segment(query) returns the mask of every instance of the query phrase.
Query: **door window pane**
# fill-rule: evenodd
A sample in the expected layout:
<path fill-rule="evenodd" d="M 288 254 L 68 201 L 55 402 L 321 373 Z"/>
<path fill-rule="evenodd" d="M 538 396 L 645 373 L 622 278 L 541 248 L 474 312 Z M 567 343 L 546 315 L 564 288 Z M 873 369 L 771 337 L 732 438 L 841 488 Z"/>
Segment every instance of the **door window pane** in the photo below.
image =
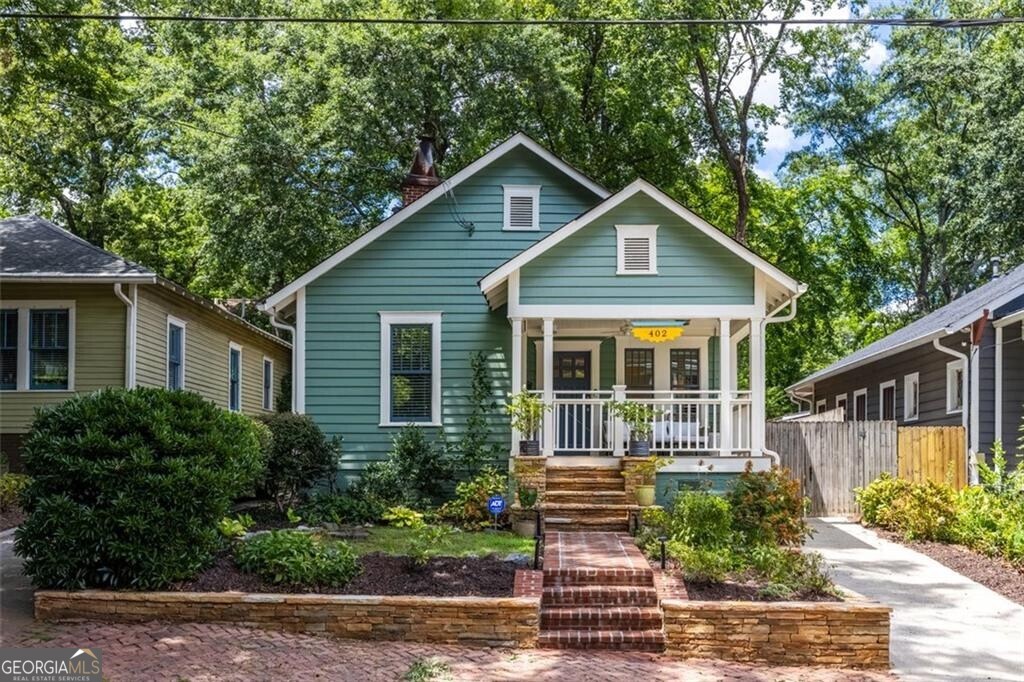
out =
<path fill-rule="evenodd" d="M 30 339 L 29 343 L 30 363 L 30 388 L 55 390 L 68 389 L 69 349 L 69 311 L 64 310 L 32 310 L 30 314 Z"/>
<path fill-rule="evenodd" d="M 18 331 L 18 309 L 5 309 L 0 312 L 0 390 L 13 390 L 17 388 L 17 353 Z"/>
<path fill-rule="evenodd" d="M 654 351 L 650 348 L 626 348 L 624 352 L 624 367 L 625 373 L 624 377 L 627 390 L 640 391 L 654 391 Z"/>
<path fill-rule="evenodd" d="M 671 389 L 681 391 L 699 390 L 700 386 L 699 367 L 699 349 L 693 348 L 685 349 L 671 349 L 670 357 Z"/>

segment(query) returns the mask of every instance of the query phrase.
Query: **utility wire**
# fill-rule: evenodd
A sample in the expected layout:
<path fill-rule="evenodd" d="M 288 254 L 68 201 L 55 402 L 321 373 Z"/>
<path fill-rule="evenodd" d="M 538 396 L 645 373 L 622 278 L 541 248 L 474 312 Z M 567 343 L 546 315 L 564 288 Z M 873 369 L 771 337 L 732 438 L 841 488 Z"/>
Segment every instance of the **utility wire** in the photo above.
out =
<path fill-rule="evenodd" d="M 785 19 L 777 18 L 734 19 L 728 18 L 665 18 L 643 19 L 559 18 L 535 18 L 517 19 L 495 18 L 438 18 L 318 17 L 244 15 L 209 15 L 66 13 L 23 12 L 0 12 L 0 20 L 77 21 L 129 21 L 195 23 L 247 23 L 424 25 L 479 26 L 650 26 L 654 27 L 739 25 L 748 26 L 792 25 L 844 26 L 849 25 L 902 27 L 925 27 L 949 29 L 983 27 L 1024 23 L 1024 17 L 952 18 L 830 18 L 814 17 Z"/>

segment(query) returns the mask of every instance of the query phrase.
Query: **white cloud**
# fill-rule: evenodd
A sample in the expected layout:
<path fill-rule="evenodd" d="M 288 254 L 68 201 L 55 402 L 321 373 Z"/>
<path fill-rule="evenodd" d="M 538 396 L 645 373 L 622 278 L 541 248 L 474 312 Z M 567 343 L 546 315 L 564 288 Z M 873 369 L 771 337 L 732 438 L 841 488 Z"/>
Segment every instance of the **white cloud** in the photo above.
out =
<path fill-rule="evenodd" d="M 796 139 L 794 134 L 787 125 L 788 121 L 783 120 L 781 123 L 770 125 L 767 130 L 764 145 L 765 151 L 787 151 L 792 148 Z"/>
<path fill-rule="evenodd" d="M 865 61 L 864 66 L 870 73 L 878 70 L 888 57 L 888 50 L 882 42 L 878 41 L 874 41 L 868 49 L 865 55 Z"/>

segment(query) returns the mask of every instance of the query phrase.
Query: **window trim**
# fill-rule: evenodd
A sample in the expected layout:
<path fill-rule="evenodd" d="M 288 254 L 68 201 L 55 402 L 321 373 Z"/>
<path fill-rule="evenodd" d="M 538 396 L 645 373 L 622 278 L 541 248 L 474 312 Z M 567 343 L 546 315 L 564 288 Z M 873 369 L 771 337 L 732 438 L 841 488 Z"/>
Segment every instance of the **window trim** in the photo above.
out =
<path fill-rule="evenodd" d="M 837 394 L 835 401 L 835 409 L 842 407 L 844 410 L 843 418 L 845 422 L 850 420 L 849 407 L 849 393 Z"/>
<path fill-rule="evenodd" d="M 228 364 L 228 394 L 227 407 L 229 411 L 243 413 L 243 369 L 244 363 L 243 350 L 243 346 L 233 341 L 229 341 Z M 232 352 L 238 350 L 239 363 L 238 382 L 238 406 L 236 410 L 231 407 L 232 392 L 231 387 L 231 364 Z"/>
<path fill-rule="evenodd" d="M 380 323 L 380 360 L 380 416 L 379 427 L 401 427 L 414 423 L 419 426 L 432 427 L 441 427 L 441 378 L 442 374 L 441 353 L 442 311 L 379 311 Z M 428 422 L 395 422 L 391 418 L 391 326 L 405 324 L 431 324 L 431 418 Z"/>
<path fill-rule="evenodd" d="M 879 421 L 885 421 L 884 410 L 885 405 L 884 400 L 884 392 L 886 388 L 892 388 L 893 392 L 892 399 L 892 407 L 893 421 L 898 420 L 897 410 L 896 389 L 896 382 L 894 379 L 883 382 L 879 384 Z"/>
<path fill-rule="evenodd" d="M 916 422 L 920 417 L 920 372 L 914 372 L 904 376 L 903 422 Z M 911 399 L 916 394 L 917 399 L 913 416 L 910 416 L 910 411 Z M 918 387 L 916 392 L 909 390 L 912 381 Z"/>
<path fill-rule="evenodd" d="M 539 217 L 539 209 L 541 185 L 518 185 L 504 184 L 503 189 L 503 231 L 520 232 L 531 232 L 540 230 Z M 511 211 L 511 201 L 512 197 L 530 197 L 533 201 L 532 227 L 514 227 L 510 225 Z"/>
<path fill-rule="evenodd" d="M 165 381 L 165 387 L 170 390 L 170 329 L 173 324 L 181 329 L 181 361 L 180 365 L 181 381 L 180 390 L 186 390 L 186 359 L 187 337 L 187 322 L 168 313 L 166 322 L 165 363 L 166 372 Z"/>
<path fill-rule="evenodd" d="M 946 414 L 962 414 L 964 405 L 966 401 L 966 391 L 963 391 L 963 377 L 967 375 L 964 361 L 958 359 L 946 363 Z M 961 379 L 959 383 L 962 391 L 961 398 L 961 405 L 957 408 L 954 403 L 957 387 L 950 381 L 958 369 L 961 373 Z"/>
<path fill-rule="evenodd" d="M 263 354 L 261 368 L 262 372 L 261 393 L 261 401 L 262 409 L 266 411 L 272 411 L 273 409 L 275 364 L 273 359 Z M 269 382 L 267 369 L 269 363 Z"/>
<path fill-rule="evenodd" d="M 814 414 L 819 414 L 823 413 L 827 411 L 827 398 L 823 398 L 815 401 L 815 410 Z"/>
<path fill-rule="evenodd" d="M 626 275 L 630 276 L 639 275 L 658 275 L 657 256 L 657 230 L 659 225 L 654 224 L 615 224 L 617 260 L 616 275 Z M 638 238 L 648 238 L 649 250 L 649 268 L 645 270 L 626 270 L 625 263 L 624 242 L 626 238 Z"/>
<path fill-rule="evenodd" d="M 45 394 L 70 393 L 75 392 L 76 346 L 76 333 L 77 321 L 75 300 L 58 299 L 48 300 L 39 299 L 35 300 L 4 300 L 2 305 L 3 309 L 18 309 L 17 364 L 16 389 L 1 389 L 2 394 L 25 393 L 41 393 Z M 37 309 L 48 310 L 68 310 L 68 388 L 30 388 L 30 312 Z"/>
<path fill-rule="evenodd" d="M 854 391 L 853 394 L 853 401 L 854 421 L 866 421 L 866 417 L 868 410 L 868 388 L 862 388 Z M 864 415 L 857 415 L 857 398 L 862 395 L 864 396 Z"/>

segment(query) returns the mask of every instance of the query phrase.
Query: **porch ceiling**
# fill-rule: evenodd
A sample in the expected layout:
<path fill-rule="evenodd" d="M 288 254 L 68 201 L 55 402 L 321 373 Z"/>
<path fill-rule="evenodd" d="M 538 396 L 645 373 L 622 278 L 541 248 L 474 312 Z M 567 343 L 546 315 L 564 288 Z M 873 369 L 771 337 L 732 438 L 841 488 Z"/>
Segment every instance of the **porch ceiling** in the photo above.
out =
<path fill-rule="evenodd" d="M 626 333 L 631 320 L 625 319 L 559 319 L 555 318 L 555 335 L 565 337 L 596 336 L 612 336 Z M 718 330 L 718 320 L 712 319 L 691 319 L 684 332 L 684 336 L 694 336 L 703 337 L 716 335 Z M 525 323 L 527 336 L 541 336 L 543 332 L 543 321 L 539 319 L 526 319 Z M 737 320 L 732 323 L 731 333 L 735 334 L 743 330 L 746 321 Z"/>

